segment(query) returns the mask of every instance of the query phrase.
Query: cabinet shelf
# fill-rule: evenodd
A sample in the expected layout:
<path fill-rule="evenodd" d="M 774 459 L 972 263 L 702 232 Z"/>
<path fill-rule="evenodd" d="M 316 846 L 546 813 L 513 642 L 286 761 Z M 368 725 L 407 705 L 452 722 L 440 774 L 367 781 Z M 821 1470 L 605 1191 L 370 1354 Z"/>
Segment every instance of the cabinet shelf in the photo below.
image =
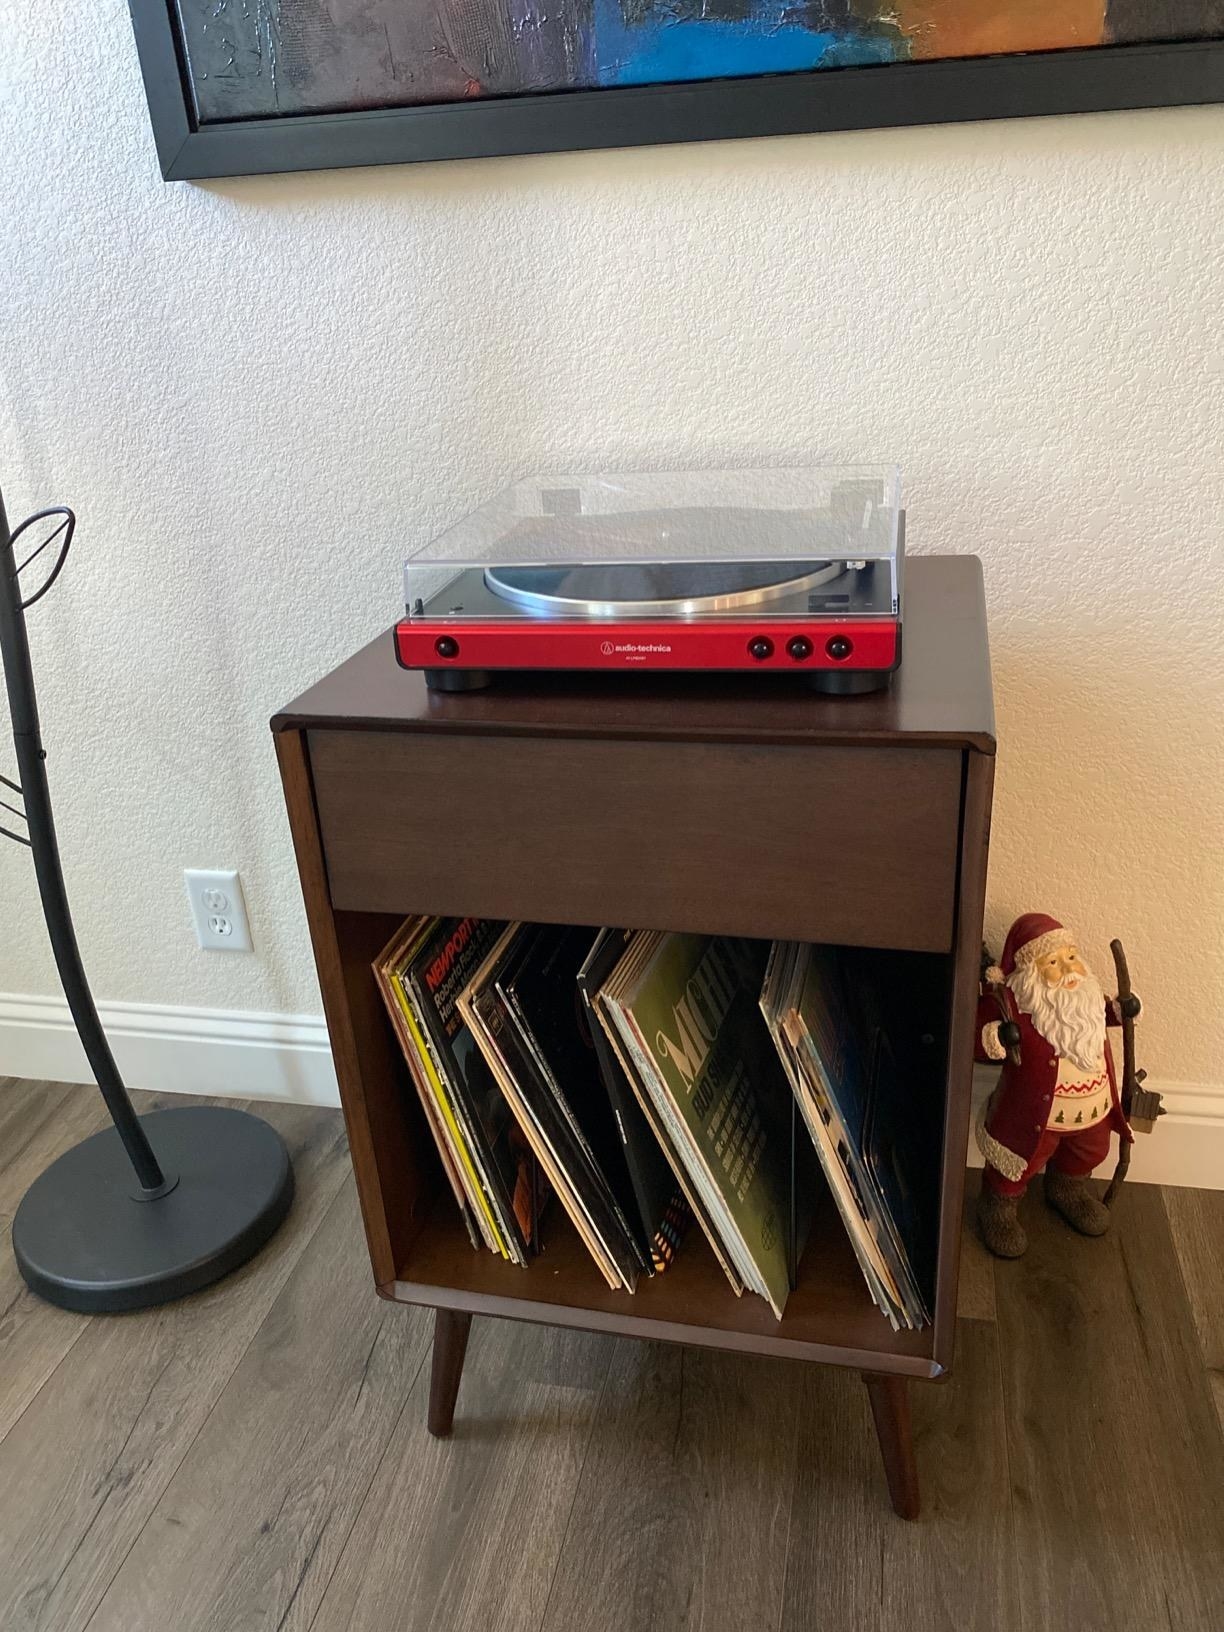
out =
<path fill-rule="evenodd" d="M 749 1291 L 737 1298 L 695 1221 L 667 1272 L 654 1278 L 641 1277 L 634 1294 L 608 1289 L 568 1219 L 554 1203 L 541 1226 L 541 1253 L 525 1268 L 505 1263 L 486 1250 L 474 1251 L 456 1216 L 449 1194 L 438 1201 L 382 1294 L 399 1301 L 671 1341 L 866 1368 L 888 1368 L 921 1378 L 935 1375 L 932 1327 L 895 1333 L 871 1299 L 842 1224 L 828 1195 L 821 1197 L 782 1320 L 778 1322 L 764 1300 Z"/>

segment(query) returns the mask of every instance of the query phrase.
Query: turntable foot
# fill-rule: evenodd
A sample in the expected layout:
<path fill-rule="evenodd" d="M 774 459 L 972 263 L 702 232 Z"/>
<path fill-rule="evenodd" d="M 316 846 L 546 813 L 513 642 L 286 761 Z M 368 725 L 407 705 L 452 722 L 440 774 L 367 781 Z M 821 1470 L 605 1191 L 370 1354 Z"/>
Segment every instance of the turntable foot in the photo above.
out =
<path fill-rule="evenodd" d="M 809 672 L 805 677 L 810 688 L 823 694 L 841 696 L 865 694 L 886 689 L 891 678 L 891 671 L 831 671 Z"/>
<path fill-rule="evenodd" d="M 423 671 L 426 687 L 432 691 L 453 693 L 486 689 L 491 683 L 491 672 L 480 669 L 450 669 L 428 668 Z"/>

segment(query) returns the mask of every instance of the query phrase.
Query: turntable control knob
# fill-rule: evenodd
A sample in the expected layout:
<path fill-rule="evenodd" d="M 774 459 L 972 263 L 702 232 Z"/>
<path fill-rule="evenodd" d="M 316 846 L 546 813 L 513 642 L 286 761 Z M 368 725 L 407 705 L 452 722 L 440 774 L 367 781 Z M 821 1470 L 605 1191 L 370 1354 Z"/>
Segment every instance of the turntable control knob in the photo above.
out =
<path fill-rule="evenodd" d="M 767 636 L 759 635 L 752 638 L 748 643 L 748 650 L 751 656 L 758 661 L 763 661 L 772 656 L 774 649 L 773 642 Z"/>
<path fill-rule="evenodd" d="M 803 661 L 810 657 L 813 651 L 813 643 L 807 636 L 797 635 L 788 640 L 786 649 L 791 658 L 797 661 Z"/>
<path fill-rule="evenodd" d="M 438 656 L 445 658 L 453 658 L 459 654 L 459 644 L 456 639 L 450 636 L 444 635 L 437 638 L 435 642 L 435 650 Z"/>
<path fill-rule="evenodd" d="M 853 643 L 849 638 L 843 635 L 835 635 L 827 641 L 825 649 L 829 657 L 838 660 L 842 660 L 850 656 L 853 650 Z"/>

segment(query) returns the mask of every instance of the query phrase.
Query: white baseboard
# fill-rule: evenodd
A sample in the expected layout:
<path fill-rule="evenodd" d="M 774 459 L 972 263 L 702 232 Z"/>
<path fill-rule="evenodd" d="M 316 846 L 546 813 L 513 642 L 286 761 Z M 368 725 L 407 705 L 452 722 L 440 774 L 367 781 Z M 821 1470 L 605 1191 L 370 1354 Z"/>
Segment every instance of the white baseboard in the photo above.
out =
<path fill-rule="evenodd" d="M 98 1010 L 122 1073 L 132 1088 L 336 1106 L 339 1098 L 326 1027 L 322 1018 L 141 1004 L 101 1003 Z M 1137 1137 L 1129 1174 L 1134 1181 L 1224 1190 L 1224 1085 L 1148 1082 L 1163 1094 L 1167 1112 L 1152 1135 Z M 68 1082 L 93 1080 L 63 999 L 0 993 L 0 1075 Z M 991 1067 L 975 1068 L 974 1113 L 992 1090 L 998 1073 Z M 982 1165 L 972 1134 L 969 1141 L 969 1163 Z"/>
<path fill-rule="evenodd" d="M 336 1106 L 339 1098 L 327 1031 L 323 1018 L 126 1003 L 98 1003 L 99 1014 L 121 1072 L 132 1088 Z M 0 1075 L 65 1082 L 93 1081 L 64 999 L 0 993 Z"/>
<path fill-rule="evenodd" d="M 1149 1079 L 1145 1085 L 1162 1093 L 1165 1112 L 1152 1133 L 1136 1135 L 1127 1182 L 1142 1182 L 1194 1188 L 1224 1189 L 1224 1084 L 1191 1084 Z M 974 1119 L 997 1082 L 998 1068 L 978 1065 L 974 1073 Z M 971 1129 L 969 1143 L 969 1164 L 979 1168 L 983 1163 Z M 1111 1175 L 1116 1156 L 1113 1152 L 1102 1173 Z"/>

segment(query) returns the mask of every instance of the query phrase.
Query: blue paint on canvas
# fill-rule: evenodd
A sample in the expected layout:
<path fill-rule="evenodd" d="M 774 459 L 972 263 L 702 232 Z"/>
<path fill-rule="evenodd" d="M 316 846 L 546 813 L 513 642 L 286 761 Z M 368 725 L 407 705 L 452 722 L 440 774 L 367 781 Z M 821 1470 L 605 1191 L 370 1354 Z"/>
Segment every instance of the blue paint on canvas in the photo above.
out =
<path fill-rule="evenodd" d="M 459 102 L 474 98 L 777 75 L 895 61 L 917 54 L 963 55 L 976 48 L 962 39 L 971 9 L 959 0 L 949 8 L 962 20 L 944 48 L 929 32 L 941 9 L 900 0 L 342 0 L 173 0 L 182 23 L 190 82 L 198 119 L 204 124 L 258 117 Z M 1012 8 L 1047 15 L 1070 6 L 1070 0 L 1013 0 Z M 1035 48 L 1047 37 L 1038 29 Z"/>
<path fill-rule="evenodd" d="M 896 60 L 898 43 L 889 37 L 851 30 L 810 27 L 810 9 L 789 0 L 747 0 L 743 16 L 709 15 L 704 6 L 665 5 L 638 0 L 629 16 L 625 0 L 595 0 L 593 20 L 595 72 L 599 85 L 634 85 L 768 74 Z"/>

